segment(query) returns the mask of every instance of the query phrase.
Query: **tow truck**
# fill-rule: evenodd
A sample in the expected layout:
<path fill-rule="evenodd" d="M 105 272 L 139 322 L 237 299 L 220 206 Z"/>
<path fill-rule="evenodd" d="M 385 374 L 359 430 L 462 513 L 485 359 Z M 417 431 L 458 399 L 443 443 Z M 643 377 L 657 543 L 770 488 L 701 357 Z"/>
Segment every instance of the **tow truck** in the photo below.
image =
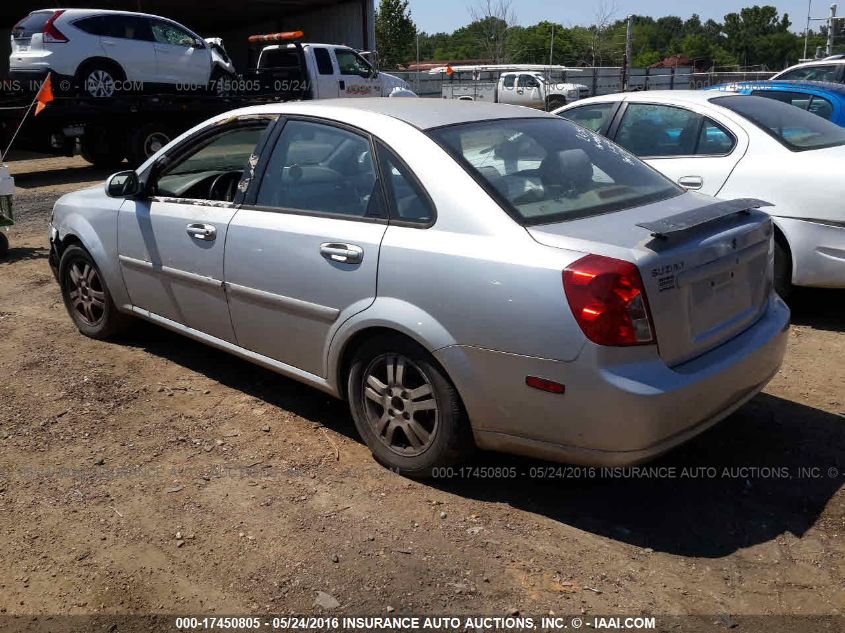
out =
<path fill-rule="evenodd" d="M 249 44 L 259 47 L 256 64 L 245 74 L 203 90 L 148 94 L 124 94 L 106 98 L 83 97 L 56 91 L 55 99 L 36 117 L 27 117 L 15 141 L 15 148 L 51 154 L 71 156 L 77 151 L 90 163 L 103 167 L 116 167 L 126 159 L 132 167 L 138 166 L 178 135 L 206 119 L 232 109 L 269 102 L 347 97 L 414 96 L 406 82 L 394 76 L 377 71 L 361 54 L 348 46 L 329 44 L 302 43 L 303 31 L 293 31 L 249 36 Z M 30 91 L 0 91 L 0 146 L 5 147 L 32 102 L 34 94 Z"/>
<path fill-rule="evenodd" d="M 543 65 L 521 64 L 509 65 L 496 64 L 492 65 L 462 65 L 437 67 L 429 71 L 430 74 L 445 74 L 450 78 L 442 85 L 442 98 L 519 105 L 540 109 L 552 110 L 589 95 L 588 86 L 565 81 L 566 75 L 581 70 L 557 65 Z M 553 74 L 563 76 L 561 81 L 552 78 Z"/>

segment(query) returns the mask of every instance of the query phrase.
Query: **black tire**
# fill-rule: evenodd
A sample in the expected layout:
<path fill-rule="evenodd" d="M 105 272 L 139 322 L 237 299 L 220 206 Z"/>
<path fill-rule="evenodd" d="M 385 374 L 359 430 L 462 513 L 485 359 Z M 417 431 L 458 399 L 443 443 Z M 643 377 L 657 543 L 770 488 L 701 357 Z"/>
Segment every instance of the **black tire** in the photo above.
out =
<path fill-rule="evenodd" d="M 125 81 L 126 75 L 122 68 L 116 63 L 108 60 L 92 60 L 83 63 L 77 72 L 76 77 L 77 88 L 80 96 L 96 98 L 111 98 L 120 93 L 118 83 Z"/>
<path fill-rule="evenodd" d="M 377 461 L 402 475 L 418 478 L 431 477 L 433 469 L 453 464 L 465 458 L 473 448 L 469 423 L 459 395 L 442 369 L 422 347 L 400 336 L 378 338 L 364 344 L 356 352 L 349 371 L 347 387 L 350 409 L 357 429 Z M 382 363 L 393 366 L 393 373 L 380 374 Z M 397 362 L 389 359 L 402 359 L 403 376 L 398 378 Z M 372 396 L 380 395 L 379 402 L 365 395 L 368 386 Z M 417 406 L 427 407 L 433 402 L 434 409 L 417 410 Z M 430 394 L 412 395 L 427 388 Z M 376 426 L 385 419 L 384 426 L 379 430 Z M 369 377 L 377 382 L 368 382 Z M 379 377 L 384 375 L 384 383 Z"/>
<path fill-rule="evenodd" d="M 161 124 L 152 122 L 142 125 L 130 134 L 128 146 L 128 159 L 131 167 L 136 168 L 142 164 L 160 149 L 174 138 L 174 134 L 170 128 Z"/>
<path fill-rule="evenodd" d="M 98 126 L 88 125 L 85 133 L 80 139 L 80 154 L 85 160 L 93 165 L 104 168 L 117 169 L 126 158 L 125 139 L 122 134 Z"/>
<path fill-rule="evenodd" d="M 790 252 L 788 246 L 783 243 L 782 239 L 776 237 L 775 241 L 774 262 L 774 286 L 777 293 L 785 300 L 793 293 L 794 289 L 792 282 L 792 261 Z"/>
<path fill-rule="evenodd" d="M 4 259 L 7 257 L 9 249 L 9 241 L 7 236 L 4 231 L 0 230 L 0 259 Z"/>
<path fill-rule="evenodd" d="M 59 271 L 60 288 L 65 306 L 70 316 L 81 333 L 89 337 L 102 340 L 111 338 L 123 331 L 132 319 L 118 311 L 98 267 L 88 252 L 80 246 L 72 245 L 66 248 L 60 260 Z M 93 304 L 97 302 L 96 308 L 92 304 L 90 310 L 80 305 L 84 303 Z M 76 279 L 83 278 L 84 283 L 80 284 Z"/>
<path fill-rule="evenodd" d="M 558 108 L 565 106 L 568 103 L 564 97 L 556 96 L 550 96 L 547 100 L 547 111 L 551 112 Z"/>
<path fill-rule="evenodd" d="M 209 83 L 209 90 L 210 92 L 219 96 L 224 96 L 229 95 L 232 91 L 232 85 L 237 78 L 235 75 L 217 66 L 212 71 Z"/>

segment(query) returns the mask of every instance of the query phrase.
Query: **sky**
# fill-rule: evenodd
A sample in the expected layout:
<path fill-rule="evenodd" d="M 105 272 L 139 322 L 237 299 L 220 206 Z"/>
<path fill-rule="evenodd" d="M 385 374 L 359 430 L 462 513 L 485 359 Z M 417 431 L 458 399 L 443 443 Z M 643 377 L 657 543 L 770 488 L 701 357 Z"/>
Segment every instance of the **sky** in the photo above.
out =
<path fill-rule="evenodd" d="M 776 6 L 780 13 L 788 13 L 792 22 L 791 31 L 803 32 L 806 22 L 808 0 L 710 0 L 704 3 L 684 0 L 594 0 L 512 0 L 512 7 L 519 25 L 531 25 L 546 19 L 567 26 L 593 24 L 597 9 L 602 4 L 616 7 L 615 15 L 620 19 L 629 14 L 648 15 L 658 18 L 667 15 L 678 15 L 684 19 L 697 12 L 704 22 L 711 17 L 721 22 L 724 15 L 755 4 Z M 441 32 L 450 32 L 471 21 L 469 7 L 477 4 L 480 0 L 408 0 L 411 14 L 419 29 L 428 33 Z M 812 0 L 812 17 L 822 17 L 828 15 L 831 2 L 827 0 Z M 845 13 L 845 0 L 840 3 L 838 15 Z"/>

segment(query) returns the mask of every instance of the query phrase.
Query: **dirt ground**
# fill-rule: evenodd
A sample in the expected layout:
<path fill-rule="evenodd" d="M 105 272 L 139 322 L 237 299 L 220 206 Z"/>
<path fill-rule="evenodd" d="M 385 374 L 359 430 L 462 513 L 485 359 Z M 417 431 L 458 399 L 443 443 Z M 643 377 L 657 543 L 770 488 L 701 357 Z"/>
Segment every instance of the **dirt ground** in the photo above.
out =
<path fill-rule="evenodd" d="M 31 159 L 11 162 L 19 187 L 16 200 L 19 222 L 11 236 L 11 253 L 0 272 L 0 614 L 183 613 L 338 613 L 639 614 L 845 614 L 845 293 L 808 291 L 797 296 L 788 354 L 781 372 L 758 398 L 712 430 L 652 465 L 664 467 L 664 477 L 530 477 L 538 462 L 491 454 L 476 455 L 472 466 L 514 466 L 521 475 L 513 479 L 469 477 L 423 482 L 406 480 L 377 465 L 358 438 L 344 404 L 270 372 L 151 326 L 142 325 L 127 339 L 106 343 L 83 338 L 71 324 L 48 266 L 46 224 L 53 202 L 64 192 L 101 182 L 106 174 L 77 159 Z"/>

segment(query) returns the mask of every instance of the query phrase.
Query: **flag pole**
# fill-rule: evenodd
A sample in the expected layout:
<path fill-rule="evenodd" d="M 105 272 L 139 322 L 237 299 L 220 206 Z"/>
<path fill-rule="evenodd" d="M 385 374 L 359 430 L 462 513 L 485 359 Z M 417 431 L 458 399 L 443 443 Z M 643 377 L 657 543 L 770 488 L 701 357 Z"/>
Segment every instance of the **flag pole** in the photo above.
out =
<path fill-rule="evenodd" d="M 0 163 L 3 163 L 11 149 L 12 145 L 31 111 L 37 102 L 41 94 L 41 90 L 50 78 L 50 74 L 48 73 L 47 77 L 42 83 L 33 100 L 27 108 L 25 113 L 13 135 L 8 145 L 0 158 Z"/>

